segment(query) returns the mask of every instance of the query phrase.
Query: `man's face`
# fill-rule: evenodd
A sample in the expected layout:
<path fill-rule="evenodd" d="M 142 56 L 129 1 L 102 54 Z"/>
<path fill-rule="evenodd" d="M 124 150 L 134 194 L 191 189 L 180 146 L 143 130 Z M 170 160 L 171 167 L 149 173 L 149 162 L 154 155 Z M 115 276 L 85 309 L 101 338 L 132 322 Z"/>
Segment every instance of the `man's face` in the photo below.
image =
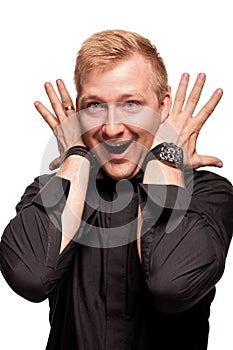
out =
<path fill-rule="evenodd" d="M 146 151 L 150 149 L 153 143 L 155 134 L 160 124 L 164 120 L 163 103 L 159 104 L 155 91 L 152 85 L 152 72 L 151 65 L 141 56 L 135 55 L 128 59 L 120 62 L 109 69 L 104 69 L 94 70 L 85 74 L 82 78 L 81 84 L 82 88 L 81 93 L 77 100 L 77 108 L 80 112 L 80 122 L 83 134 L 83 140 L 87 147 L 95 153 L 101 164 L 105 172 L 114 179 L 125 179 L 130 178 L 136 175 L 145 156 Z"/>

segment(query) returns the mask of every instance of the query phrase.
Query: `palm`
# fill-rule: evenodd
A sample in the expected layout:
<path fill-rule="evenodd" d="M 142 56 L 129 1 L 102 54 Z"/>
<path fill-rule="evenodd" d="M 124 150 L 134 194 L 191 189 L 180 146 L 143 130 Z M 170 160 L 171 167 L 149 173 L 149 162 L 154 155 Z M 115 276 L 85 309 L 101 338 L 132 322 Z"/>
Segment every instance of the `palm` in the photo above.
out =
<path fill-rule="evenodd" d="M 74 105 L 70 96 L 62 80 L 57 80 L 57 85 L 60 97 L 59 98 L 53 87 L 50 83 L 45 83 L 45 89 L 49 99 L 54 112 L 54 114 L 49 111 L 41 102 L 37 101 L 35 103 L 36 108 L 43 118 L 48 124 L 53 131 L 56 137 L 60 156 L 52 161 L 49 166 L 51 170 L 53 170 L 59 167 L 61 163 L 64 154 L 67 149 L 74 145 L 84 145 L 82 139 L 80 127 L 78 118 L 77 114 L 74 110 Z M 72 108 L 67 110 L 65 106 L 69 106 Z"/>
<path fill-rule="evenodd" d="M 221 167 L 222 163 L 220 159 L 212 156 L 202 155 L 198 155 L 196 148 L 197 139 L 202 126 L 209 117 L 222 97 L 223 92 L 220 88 L 216 90 L 208 101 L 195 116 L 193 115 L 200 97 L 205 81 L 205 74 L 199 74 L 189 96 L 185 103 L 187 89 L 189 80 L 189 74 L 183 74 L 181 78 L 179 86 L 176 93 L 174 103 L 168 119 L 162 127 L 157 136 L 164 141 L 168 141 L 176 143 L 176 145 L 181 147 L 184 151 L 185 156 L 184 159 L 184 166 L 188 167 L 197 168 L 203 166 L 216 166 Z"/>

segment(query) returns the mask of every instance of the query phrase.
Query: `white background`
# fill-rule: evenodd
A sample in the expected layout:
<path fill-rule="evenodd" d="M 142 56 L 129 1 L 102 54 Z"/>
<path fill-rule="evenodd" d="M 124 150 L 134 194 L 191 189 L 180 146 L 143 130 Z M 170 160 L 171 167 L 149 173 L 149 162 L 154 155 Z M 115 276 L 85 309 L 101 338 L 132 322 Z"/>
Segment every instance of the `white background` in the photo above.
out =
<path fill-rule="evenodd" d="M 207 80 L 200 104 L 205 102 L 216 88 L 220 87 L 224 88 L 224 97 L 201 132 L 198 145 L 199 152 L 216 155 L 224 161 L 224 167 L 215 171 L 233 181 L 232 168 L 232 71 L 233 59 L 232 40 L 233 24 L 230 6 L 231 2 L 226 0 L 196 0 L 192 2 L 181 0 L 151 1 L 123 0 L 113 1 L 101 0 L 97 1 L 51 0 L 32 1 L 28 0 L 9 0 L 0 4 L 1 60 L 0 68 L 1 128 L 0 140 L 1 146 L 1 178 L 0 226 L 1 232 L 15 213 L 14 208 L 25 188 L 41 171 L 41 161 L 44 150 L 52 134 L 34 108 L 34 100 L 41 100 L 49 106 L 43 87 L 45 81 L 55 82 L 56 78 L 63 78 L 74 98 L 73 75 L 76 53 L 84 39 L 97 31 L 116 28 L 136 31 L 150 39 L 158 48 L 167 66 L 173 93 L 175 92 L 180 76 L 185 71 L 191 73 L 191 83 L 195 79 L 198 72 L 206 72 Z M 4 350 L 43 350 L 46 344 L 49 330 L 48 317 L 48 303 L 34 304 L 26 301 L 12 292 L 1 275 L 0 280 L 0 348 Z M 232 274 L 233 270 L 233 253 L 230 249 L 224 276 L 217 286 L 217 295 L 211 309 L 209 350 L 230 350 L 233 346 L 232 326 L 233 300 Z"/>

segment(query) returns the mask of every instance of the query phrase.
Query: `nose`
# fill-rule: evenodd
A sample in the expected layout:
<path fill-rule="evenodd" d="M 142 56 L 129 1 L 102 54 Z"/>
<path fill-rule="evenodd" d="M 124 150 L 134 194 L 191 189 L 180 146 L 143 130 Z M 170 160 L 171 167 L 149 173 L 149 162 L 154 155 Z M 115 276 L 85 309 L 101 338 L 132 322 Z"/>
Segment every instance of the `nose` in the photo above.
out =
<path fill-rule="evenodd" d="M 104 124 L 102 126 L 102 130 L 103 134 L 106 139 L 113 138 L 119 138 L 124 133 L 125 127 L 122 121 L 122 119 L 119 112 L 116 107 L 117 106 L 109 105 L 108 104 L 106 120 Z"/>

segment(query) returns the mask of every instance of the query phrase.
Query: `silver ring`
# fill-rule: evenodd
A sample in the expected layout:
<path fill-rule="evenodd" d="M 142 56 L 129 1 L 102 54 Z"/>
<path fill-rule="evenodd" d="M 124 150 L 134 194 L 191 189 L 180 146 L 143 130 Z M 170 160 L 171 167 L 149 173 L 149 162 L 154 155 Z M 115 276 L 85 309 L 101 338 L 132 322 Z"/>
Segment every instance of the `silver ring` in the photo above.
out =
<path fill-rule="evenodd" d="M 66 112 L 67 111 L 70 110 L 74 110 L 76 109 L 72 106 L 69 106 L 65 107 Z"/>

